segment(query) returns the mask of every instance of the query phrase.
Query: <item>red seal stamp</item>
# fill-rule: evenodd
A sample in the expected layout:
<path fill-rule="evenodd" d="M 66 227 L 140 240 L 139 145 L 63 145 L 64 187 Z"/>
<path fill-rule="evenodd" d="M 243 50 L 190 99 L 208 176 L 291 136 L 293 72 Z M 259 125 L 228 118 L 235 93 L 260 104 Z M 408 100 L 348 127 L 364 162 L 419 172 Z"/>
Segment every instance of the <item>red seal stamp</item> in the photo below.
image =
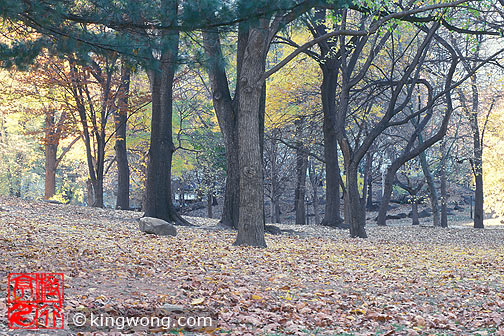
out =
<path fill-rule="evenodd" d="M 63 310 L 64 298 L 64 275 L 61 273 L 10 273 L 8 280 L 8 320 L 10 329 L 64 329 L 64 314 Z"/>

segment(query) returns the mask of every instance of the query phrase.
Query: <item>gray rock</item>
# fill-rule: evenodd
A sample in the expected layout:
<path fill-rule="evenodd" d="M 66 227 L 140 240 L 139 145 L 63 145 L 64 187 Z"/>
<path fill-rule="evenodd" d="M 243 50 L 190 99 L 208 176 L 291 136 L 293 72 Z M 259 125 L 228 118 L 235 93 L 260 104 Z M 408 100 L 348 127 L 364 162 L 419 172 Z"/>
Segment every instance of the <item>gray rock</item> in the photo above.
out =
<path fill-rule="evenodd" d="M 269 233 L 273 235 L 278 235 L 282 234 L 282 230 L 276 226 L 272 225 L 265 225 L 265 232 Z"/>
<path fill-rule="evenodd" d="M 144 217 L 139 219 L 139 227 L 140 231 L 150 234 L 154 234 L 164 236 L 176 236 L 177 232 L 175 226 L 163 220 L 157 218 L 149 217 Z"/>

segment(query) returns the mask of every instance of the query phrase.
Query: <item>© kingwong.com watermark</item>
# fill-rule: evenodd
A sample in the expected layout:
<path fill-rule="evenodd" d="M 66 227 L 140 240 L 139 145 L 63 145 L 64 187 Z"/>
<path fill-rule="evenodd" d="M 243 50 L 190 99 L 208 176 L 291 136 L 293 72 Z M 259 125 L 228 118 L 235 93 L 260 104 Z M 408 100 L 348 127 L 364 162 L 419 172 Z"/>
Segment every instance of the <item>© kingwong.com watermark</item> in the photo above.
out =
<path fill-rule="evenodd" d="M 109 315 L 108 313 L 92 312 L 85 313 L 81 312 L 70 312 L 68 318 L 68 325 L 71 330 L 80 331 L 123 331 L 127 330 L 132 331 L 166 329 L 164 330 L 179 329 L 194 330 L 211 329 L 215 329 L 215 321 L 211 316 L 197 315 L 186 315 L 179 314 L 171 316 L 162 316 L 162 314 L 156 314 L 156 316 L 131 316 Z"/>

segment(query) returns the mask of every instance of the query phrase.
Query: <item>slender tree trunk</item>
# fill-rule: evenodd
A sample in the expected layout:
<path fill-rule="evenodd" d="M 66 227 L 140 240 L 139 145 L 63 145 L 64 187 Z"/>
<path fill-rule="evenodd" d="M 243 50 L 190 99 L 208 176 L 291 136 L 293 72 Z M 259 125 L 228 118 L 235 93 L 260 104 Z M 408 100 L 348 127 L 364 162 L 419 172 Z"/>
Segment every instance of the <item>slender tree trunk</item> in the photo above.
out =
<path fill-rule="evenodd" d="M 46 143 L 44 147 L 45 147 L 45 182 L 44 199 L 47 200 L 51 198 L 55 195 L 56 187 L 56 177 L 57 155 L 56 157 L 58 145 L 50 143 Z"/>
<path fill-rule="evenodd" d="M 445 165 L 446 165 L 445 155 L 448 155 L 445 152 L 445 139 L 441 143 L 441 148 L 440 150 L 443 156 L 441 161 L 440 172 L 440 182 L 441 200 L 440 198 L 441 204 L 441 221 L 440 226 L 445 228 L 448 227 L 447 212 L 447 186 L 446 169 Z"/>
<path fill-rule="evenodd" d="M 472 99 L 472 110 L 469 117 L 473 136 L 473 149 L 474 157 L 471 163 L 475 180 L 475 192 L 474 197 L 475 202 L 474 211 L 474 228 L 484 228 L 484 208 L 483 210 L 484 199 L 483 172 L 482 163 L 483 149 L 480 137 L 480 133 L 478 121 L 479 103 L 479 94 L 476 79 L 476 75 L 471 77 Z"/>
<path fill-rule="evenodd" d="M 367 196 L 366 207 L 368 210 L 373 209 L 373 182 L 371 178 L 369 178 L 368 183 L 367 192 Z"/>
<path fill-rule="evenodd" d="M 213 196 L 211 191 L 208 191 L 207 196 L 207 214 L 208 218 L 213 218 L 213 208 L 212 210 L 213 202 Z"/>
<path fill-rule="evenodd" d="M 226 227 L 238 229 L 239 212 L 240 178 L 237 147 L 238 147 L 238 135 L 237 128 L 236 107 L 231 98 L 225 67 L 225 61 L 222 53 L 218 31 L 204 31 L 203 36 L 205 50 L 208 56 L 207 70 L 211 84 L 213 105 L 215 110 L 220 128 L 224 138 L 226 153 L 226 179 L 223 210 L 220 224 Z M 239 97 L 235 97 L 236 102 Z"/>
<path fill-rule="evenodd" d="M 152 76 L 152 116 L 150 146 L 148 156 L 146 188 L 144 200 L 144 216 L 159 218 L 180 225 L 191 225 L 176 212 L 171 196 L 172 192 L 171 187 L 171 168 L 174 149 L 172 138 L 172 98 L 173 82 L 177 57 L 179 36 L 178 31 L 163 31 L 162 44 L 164 48 L 161 52 L 160 68 L 155 70 Z M 171 2 L 164 0 L 162 6 L 171 20 L 175 20 L 177 11 L 177 2 Z"/>
<path fill-rule="evenodd" d="M 417 197 L 414 197 L 413 201 L 412 199 L 412 225 L 419 225 L 418 208 L 418 202 L 416 198 Z M 414 195 L 412 196 L 416 196 L 417 195 Z"/>
<path fill-rule="evenodd" d="M 116 130 L 115 137 L 115 149 L 118 172 L 118 184 L 116 204 L 116 209 L 129 209 L 129 169 L 126 144 L 127 117 L 128 111 L 129 88 L 130 84 L 130 75 L 131 71 L 129 66 L 123 62 L 121 69 L 121 88 L 119 94 L 119 109 L 114 112 L 115 126 Z"/>
<path fill-rule="evenodd" d="M 274 132 L 271 142 L 272 147 L 270 152 L 271 174 L 271 190 L 270 194 L 271 204 L 271 212 L 270 217 L 271 223 L 280 223 L 279 190 L 278 172 L 277 159 L 278 148 L 276 138 L 275 140 L 276 134 Z"/>
<path fill-rule="evenodd" d="M 429 193 L 429 197 L 431 201 L 433 220 L 434 226 L 438 227 L 441 226 L 440 218 L 439 199 L 433 176 L 431 171 L 428 165 L 425 151 L 420 154 L 420 160 L 422 168 L 428 187 Z M 421 134 L 419 134 L 419 142 L 423 144 L 423 140 Z"/>
<path fill-rule="evenodd" d="M 382 189 L 383 187 L 383 194 L 381 199 L 380 206 L 377 219 L 377 226 L 386 226 L 386 217 L 393 189 L 393 184 L 396 174 L 397 170 L 399 169 L 398 164 L 393 163 L 387 170 L 383 184 Z"/>
<path fill-rule="evenodd" d="M 297 120 L 296 121 L 296 131 L 298 139 L 296 149 L 296 177 L 295 202 L 296 224 L 305 225 L 306 223 L 306 211 L 305 207 L 306 185 L 306 180 L 307 158 L 306 150 L 303 144 L 302 140 L 302 136 L 304 123 L 302 118 Z"/>
<path fill-rule="evenodd" d="M 371 168 L 371 162 L 372 156 L 370 152 L 366 152 L 366 162 L 364 172 L 364 178 L 362 192 L 362 196 L 361 201 L 364 208 L 366 201 L 368 189 L 368 184 L 369 176 Z"/>
<path fill-rule="evenodd" d="M 310 158 L 308 165 L 308 169 L 310 181 L 310 183 L 312 187 L 312 201 L 314 213 L 315 223 L 313 224 L 318 225 L 321 223 L 320 218 L 319 202 L 318 189 L 318 180 L 314 165 L 311 159 Z"/>

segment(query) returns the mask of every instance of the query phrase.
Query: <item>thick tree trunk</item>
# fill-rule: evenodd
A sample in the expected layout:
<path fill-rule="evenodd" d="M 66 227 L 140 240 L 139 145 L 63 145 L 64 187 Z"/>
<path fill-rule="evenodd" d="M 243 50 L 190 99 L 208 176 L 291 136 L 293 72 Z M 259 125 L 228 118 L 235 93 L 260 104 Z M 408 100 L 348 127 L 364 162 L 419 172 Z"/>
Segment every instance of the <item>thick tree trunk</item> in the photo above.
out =
<path fill-rule="evenodd" d="M 172 99 L 173 81 L 178 50 L 178 31 L 163 32 L 163 40 L 164 50 L 162 50 L 159 68 L 155 70 L 152 76 L 152 116 L 150 146 L 148 154 L 147 175 L 144 203 L 144 216 L 159 218 L 180 225 L 191 225 L 176 212 L 172 199 L 171 180 L 171 168 L 174 149 L 172 138 Z M 166 11 L 171 14 L 176 13 L 177 2 L 168 4 L 164 2 L 165 6 L 174 6 Z"/>
<path fill-rule="evenodd" d="M 44 199 L 47 200 L 51 198 L 55 195 L 56 187 L 56 182 L 57 152 L 58 144 L 46 143 L 45 146 L 45 184 Z"/>
<path fill-rule="evenodd" d="M 335 125 L 336 121 L 336 105 L 335 107 L 338 68 L 334 67 L 322 66 L 323 74 L 323 80 L 321 90 L 323 113 L 324 153 L 326 173 L 326 194 L 325 215 L 321 224 L 325 226 L 336 227 L 340 226 L 343 222 L 340 213 L 340 171 L 338 159 L 338 147 L 336 129 Z"/>
<path fill-rule="evenodd" d="M 264 207 L 263 184 L 263 171 L 260 134 L 260 108 L 263 83 L 259 80 L 264 72 L 266 47 L 268 36 L 268 30 L 263 27 L 267 20 L 260 19 L 259 27 L 250 28 L 248 37 L 247 46 L 243 57 L 241 69 L 238 79 L 239 86 L 238 121 L 238 158 L 240 174 L 240 205 L 238 227 L 238 234 L 234 245 L 240 245 L 266 247 L 264 235 Z"/>
<path fill-rule="evenodd" d="M 121 88 L 119 94 L 119 110 L 114 113 L 116 131 L 115 136 L 115 149 L 118 172 L 118 184 L 116 204 L 116 209 L 129 209 L 129 169 L 126 144 L 127 117 L 128 111 L 128 104 L 130 80 L 130 67 L 126 64 L 123 63 L 121 69 Z"/>

